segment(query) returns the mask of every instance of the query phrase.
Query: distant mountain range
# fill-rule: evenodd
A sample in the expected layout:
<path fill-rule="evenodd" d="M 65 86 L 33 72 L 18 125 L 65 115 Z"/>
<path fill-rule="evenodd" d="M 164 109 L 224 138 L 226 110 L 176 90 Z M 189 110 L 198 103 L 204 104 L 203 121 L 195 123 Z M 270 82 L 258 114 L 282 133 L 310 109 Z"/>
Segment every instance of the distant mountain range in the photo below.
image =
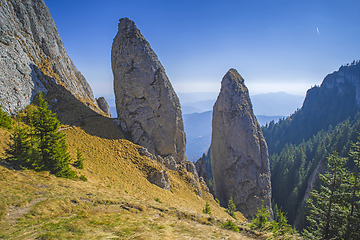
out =
<path fill-rule="evenodd" d="M 293 113 L 296 109 L 301 107 L 303 102 L 304 97 L 302 96 L 294 95 L 283 92 L 276 93 L 272 93 L 253 95 L 251 97 L 253 108 L 255 115 L 274 116 L 287 116 Z M 179 93 L 178 95 L 181 101 L 183 114 L 199 113 L 208 111 L 212 111 L 212 109 L 217 97 L 217 93 Z"/>
<path fill-rule="evenodd" d="M 303 102 L 304 98 L 303 96 L 294 95 L 283 92 L 279 92 L 275 93 L 271 93 L 255 95 L 251 96 L 251 99 L 255 115 L 276 116 L 288 116 L 294 112 L 297 109 L 301 107 Z"/>

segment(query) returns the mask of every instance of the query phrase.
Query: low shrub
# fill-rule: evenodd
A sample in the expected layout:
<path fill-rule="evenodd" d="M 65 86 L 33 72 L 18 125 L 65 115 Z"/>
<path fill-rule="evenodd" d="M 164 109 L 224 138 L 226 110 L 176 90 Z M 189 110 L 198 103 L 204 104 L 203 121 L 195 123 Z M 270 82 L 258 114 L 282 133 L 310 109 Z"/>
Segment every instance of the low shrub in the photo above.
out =
<path fill-rule="evenodd" d="M 222 224 L 221 228 L 228 229 L 233 230 L 231 231 L 239 232 L 239 228 L 234 224 L 236 223 L 234 223 L 230 220 L 226 221 L 226 222 Z"/>

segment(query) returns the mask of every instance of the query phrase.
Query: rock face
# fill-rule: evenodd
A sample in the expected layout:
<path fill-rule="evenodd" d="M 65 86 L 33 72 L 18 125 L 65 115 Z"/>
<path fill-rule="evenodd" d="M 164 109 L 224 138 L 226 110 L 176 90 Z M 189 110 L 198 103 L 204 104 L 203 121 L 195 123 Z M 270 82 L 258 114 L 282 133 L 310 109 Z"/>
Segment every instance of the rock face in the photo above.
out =
<path fill-rule="evenodd" d="M 195 165 L 198 176 L 203 178 L 203 179 L 206 183 L 207 185 L 208 183 L 208 176 L 206 170 L 206 166 L 202 158 L 200 158 L 196 161 Z"/>
<path fill-rule="evenodd" d="M 122 18 L 118 26 L 118 32 L 113 42 L 111 56 L 111 60 L 114 77 L 114 88 L 117 112 L 122 128 L 126 131 L 133 142 L 149 149 L 149 152 L 164 157 L 171 155 L 178 164 L 186 160 L 185 147 L 185 136 L 181 109 L 179 99 L 174 91 L 162 65 L 146 40 L 132 21 L 127 18 Z"/>
<path fill-rule="evenodd" d="M 3 105 L 3 109 L 9 113 L 14 114 L 17 108 L 22 109 L 26 107 L 31 102 L 38 91 L 47 92 L 47 84 L 50 82 L 63 86 L 69 91 L 78 99 L 86 103 L 91 107 L 96 108 L 96 103 L 91 89 L 89 85 L 68 56 L 51 15 L 43 0 L 0 0 L 0 99 L 0 104 Z"/>
<path fill-rule="evenodd" d="M 104 97 L 101 97 L 97 99 L 97 103 L 100 109 L 110 117 L 111 117 L 111 111 L 109 106 L 107 102 Z"/>
<path fill-rule="evenodd" d="M 280 153 L 286 144 L 300 144 L 303 140 L 307 141 L 316 133 L 322 130 L 328 130 L 330 126 L 334 126 L 343 121 L 354 118 L 360 109 L 360 61 L 355 62 L 346 66 L 341 66 L 338 70 L 326 76 L 320 86 L 314 86 L 307 91 L 302 107 L 295 112 L 284 121 L 280 121 L 272 127 L 264 128 L 263 132 L 268 144 L 269 154 Z M 274 129 L 281 129 L 281 131 L 274 133 Z M 278 141 L 274 141 L 275 134 Z"/>
<path fill-rule="evenodd" d="M 332 89 L 336 88 L 339 95 L 344 92 L 349 91 L 349 89 L 352 89 L 355 93 L 355 98 L 357 105 L 358 109 L 360 106 L 360 61 L 355 62 L 355 60 L 351 65 L 345 66 L 341 66 L 338 71 L 334 71 L 333 73 L 327 75 L 324 79 L 321 85 L 322 88 L 331 89 Z"/>
<path fill-rule="evenodd" d="M 264 200 L 264 205 L 270 209 L 271 195 L 270 170 L 267 146 L 259 125 L 253 113 L 252 106 L 249 96 L 248 90 L 244 84 L 244 80 L 235 69 L 230 69 L 222 79 L 221 90 L 213 109 L 212 131 L 211 154 L 211 161 L 214 183 L 214 189 L 215 195 L 225 207 L 230 197 L 232 197 L 237 208 L 245 217 L 250 218 L 255 215 L 257 208 L 261 206 L 261 200 Z"/>

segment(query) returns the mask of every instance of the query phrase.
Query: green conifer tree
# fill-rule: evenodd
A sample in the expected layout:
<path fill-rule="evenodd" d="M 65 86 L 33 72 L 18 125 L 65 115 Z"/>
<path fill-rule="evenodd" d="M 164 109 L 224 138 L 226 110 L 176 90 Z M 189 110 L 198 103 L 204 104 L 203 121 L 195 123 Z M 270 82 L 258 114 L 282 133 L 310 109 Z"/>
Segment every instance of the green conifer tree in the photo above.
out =
<path fill-rule="evenodd" d="M 207 202 L 206 201 L 205 208 L 203 209 L 203 213 L 211 215 L 211 213 L 210 204 Z"/>
<path fill-rule="evenodd" d="M 65 139 L 65 135 L 58 131 L 60 124 L 59 120 L 55 117 L 55 113 L 53 113 L 48 109 L 48 105 L 44 98 L 41 92 L 38 95 L 38 107 L 33 109 L 29 111 L 27 116 L 29 124 L 33 129 L 33 137 L 37 138 L 39 144 L 40 158 L 36 164 L 38 170 L 48 170 L 52 173 L 58 176 L 65 177 L 70 177 L 75 174 L 70 170 L 69 165 L 71 159 L 67 151 L 67 147 Z"/>
<path fill-rule="evenodd" d="M 323 184 L 320 192 L 313 190 L 311 193 L 312 198 L 308 199 L 309 215 L 306 217 L 310 225 L 308 229 L 304 231 L 304 237 L 311 239 L 339 239 L 343 236 L 346 224 L 346 215 L 348 207 L 348 194 L 349 186 L 348 182 L 350 174 L 344 167 L 348 159 L 339 157 L 336 151 L 326 159 L 328 160 L 327 165 L 328 171 L 324 174 L 319 174 L 319 178 L 322 180 Z"/>
<path fill-rule="evenodd" d="M 249 226 L 250 228 L 255 229 L 264 229 L 269 220 L 271 214 L 264 205 L 262 200 L 262 202 L 260 208 L 257 208 L 257 211 L 255 215 L 252 219 L 252 223 Z"/>
<path fill-rule="evenodd" d="M 236 219 L 235 213 L 236 211 L 236 206 L 233 201 L 233 199 L 231 196 L 228 202 L 228 207 L 226 211 L 229 215 L 235 219 Z"/>
<path fill-rule="evenodd" d="M 21 165 L 40 171 L 44 170 L 61 177 L 72 178 L 76 176 L 76 172 L 70 169 L 69 164 L 71 160 L 67 150 L 67 145 L 65 139 L 65 135 L 58 131 L 60 124 L 59 120 L 55 116 L 48 108 L 48 105 L 44 98 L 42 93 L 39 93 L 37 99 L 38 103 L 38 107 L 33 107 L 31 106 L 27 108 L 26 120 L 30 128 L 29 130 L 20 128 L 16 130 L 12 138 L 13 142 L 9 147 L 10 160 L 15 161 Z"/>
<path fill-rule="evenodd" d="M 2 105 L 0 105 L 0 127 L 1 127 L 5 128 L 10 129 L 12 124 L 12 120 L 10 116 L 4 111 L 3 112 Z"/>
<path fill-rule="evenodd" d="M 34 159 L 36 159 L 36 155 L 37 151 L 36 152 L 36 147 L 29 137 L 28 133 L 28 129 L 24 127 L 25 128 L 16 127 L 14 132 L 10 137 L 11 142 L 10 140 L 9 148 L 5 150 L 7 151 L 6 152 L 9 156 L 8 160 L 23 168 L 33 168 Z"/>
<path fill-rule="evenodd" d="M 358 180 L 359 175 L 360 159 L 360 141 L 356 141 L 358 142 L 352 144 L 352 148 L 349 153 L 350 157 L 352 157 L 354 161 L 355 165 L 355 172 L 352 179 L 351 183 L 350 203 L 350 207 L 347 218 L 347 222 L 345 234 L 344 239 L 360 239 L 360 231 L 359 233 L 360 225 L 360 208 L 359 210 L 360 203 L 359 199 L 360 191 L 359 193 L 360 188 L 359 179 Z M 360 137 L 357 138 L 360 140 Z"/>

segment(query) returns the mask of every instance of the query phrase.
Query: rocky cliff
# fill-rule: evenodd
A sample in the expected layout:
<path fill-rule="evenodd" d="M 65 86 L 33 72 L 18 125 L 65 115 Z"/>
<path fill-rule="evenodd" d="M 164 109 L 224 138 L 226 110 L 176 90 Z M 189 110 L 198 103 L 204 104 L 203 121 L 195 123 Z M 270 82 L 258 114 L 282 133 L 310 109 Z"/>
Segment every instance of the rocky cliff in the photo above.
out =
<path fill-rule="evenodd" d="M 92 108 L 96 109 L 97 105 L 90 87 L 85 79 L 75 66 L 67 54 L 53 19 L 43 0 L 0 0 L 0 91 L 0 103 L 8 113 L 14 114 L 17 109 L 22 109 L 30 103 L 38 91 L 42 91 L 46 93 L 50 84 L 56 84 L 63 87 L 69 91 L 79 100 L 85 103 Z"/>
<path fill-rule="evenodd" d="M 120 19 L 120 20 L 118 27 L 118 32 L 113 42 L 111 56 L 111 60 L 114 77 L 114 87 L 117 112 L 122 128 L 129 134 L 129 138 L 135 143 L 147 148 L 153 154 L 163 156 L 172 156 L 178 164 L 186 160 L 185 147 L 185 136 L 181 109 L 179 100 L 157 56 L 139 30 L 133 22 L 127 18 Z"/>
<path fill-rule="evenodd" d="M 272 122 L 267 126 L 263 127 L 263 133 L 268 144 L 269 154 L 280 153 L 286 144 L 299 144 L 304 140 L 306 141 L 322 130 L 327 130 L 331 126 L 335 126 L 339 123 L 347 119 L 353 119 L 360 108 L 360 62 L 354 62 L 351 65 L 341 66 L 339 70 L 327 75 L 324 79 L 320 86 L 314 86 L 308 90 L 302 107 L 287 118 L 276 123 Z"/>
<path fill-rule="evenodd" d="M 229 198 L 232 196 L 237 208 L 245 217 L 249 218 L 254 215 L 263 200 L 265 205 L 270 209 L 271 197 L 271 192 L 270 171 L 267 146 L 259 125 L 254 115 L 248 91 L 244 83 L 244 80 L 235 69 L 230 69 L 222 80 L 220 93 L 213 108 L 212 131 L 211 154 L 211 161 L 214 184 L 214 189 L 215 195 L 225 207 Z"/>

